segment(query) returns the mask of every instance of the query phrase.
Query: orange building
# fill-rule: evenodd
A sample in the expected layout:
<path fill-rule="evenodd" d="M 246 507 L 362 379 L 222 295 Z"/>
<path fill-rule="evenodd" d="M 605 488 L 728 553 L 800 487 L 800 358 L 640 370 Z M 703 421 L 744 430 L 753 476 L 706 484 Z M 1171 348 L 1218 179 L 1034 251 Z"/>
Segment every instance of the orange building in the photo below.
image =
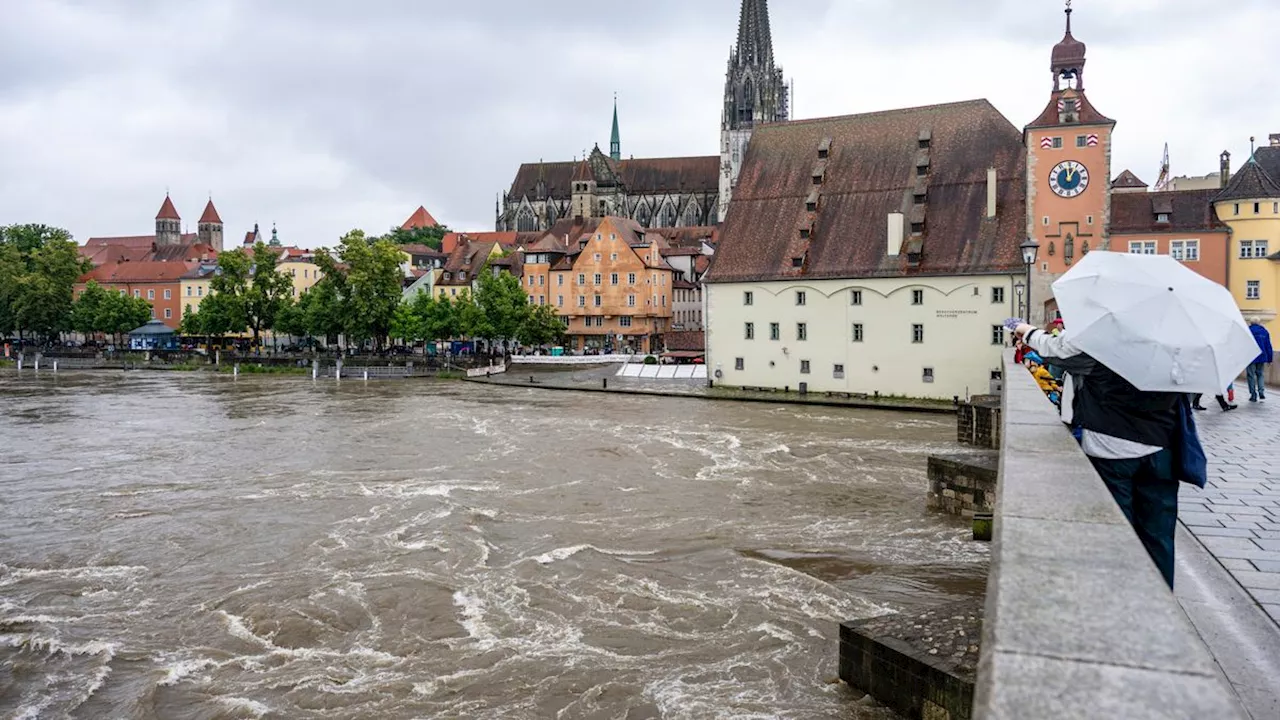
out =
<path fill-rule="evenodd" d="M 1220 191 L 1213 189 L 1169 192 L 1113 192 L 1111 201 L 1110 248 L 1118 252 L 1170 255 L 1201 275 L 1224 286 L 1228 284 L 1228 252 L 1230 245 L 1230 228 L 1218 219 L 1213 209 L 1212 200 Z"/>
<path fill-rule="evenodd" d="M 152 317 L 162 321 L 169 327 L 177 329 L 182 318 L 181 297 L 181 278 L 200 263 L 193 262 L 168 261 L 113 262 L 95 268 L 80 278 L 75 288 L 76 297 L 82 293 L 88 282 L 93 281 L 105 289 L 147 300 L 152 307 Z"/>

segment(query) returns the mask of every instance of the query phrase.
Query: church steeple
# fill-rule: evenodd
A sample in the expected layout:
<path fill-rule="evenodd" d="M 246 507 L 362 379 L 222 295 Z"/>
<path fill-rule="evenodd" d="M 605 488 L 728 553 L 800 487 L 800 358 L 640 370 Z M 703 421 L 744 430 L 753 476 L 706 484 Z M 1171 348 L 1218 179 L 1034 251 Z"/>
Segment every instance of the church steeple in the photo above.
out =
<path fill-rule="evenodd" d="M 1067 0 L 1065 9 L 1066 25 L 1064 37 L 1053 49 L 1051 57 L 1051 70 L 1054 76 L 1054 90 L 1057 91 L 1069 87 L 1083 92 L 1083 70 L 1086 60 L 1086 45 L 1073 37 L 1071 29 L 1071 0 Z"/>
<path fill-rule="evenodd" d="M 610 155 L 613 160 L 621 160 L 620 139 L 617 104 L 617 98 L 615 93 L 610 148 Z"/>
<path fill-rule="evenodd" d="M 722 127 L 720 198 L 719 216 L 722 221 L 736 183 L 752 130 L 758 125 L 789 120 L 789 90 L 784 79 L 783 70 L 775 65 L 767 0 L 743 0 L 740 14 L 737 43 L 730 53 L 727 69 Z"/>

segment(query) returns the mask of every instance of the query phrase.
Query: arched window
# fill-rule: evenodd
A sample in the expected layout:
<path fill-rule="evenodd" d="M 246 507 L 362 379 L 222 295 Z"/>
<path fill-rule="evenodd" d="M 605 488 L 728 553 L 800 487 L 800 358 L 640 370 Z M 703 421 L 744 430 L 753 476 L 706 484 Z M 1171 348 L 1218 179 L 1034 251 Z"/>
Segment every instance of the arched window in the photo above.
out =
<path fill-rule="evenodd" d="M 521 208 L 517 215 L 516 230 L 520 232 L 532 232 L 538 230 L 537 220 L 531 209 L 526 206 Z"/>
<path fill-rule="evenodd" d="M 648 203 L 644 201 L 640 201 L 637 206 L 635 212 L 635 220 L 642 226 L 648 228 L 650 225 L 651 217 L 651 212 L 649 208 Z"/>
<path fill-rule="evenodd" d="M 680 224 L 685 227 L 694 227 L 700 225 L 701 211 L 696 201 L 691 198 L 686 207 Z"/>
<path fill-rule="evenodd" d="M 659 215 L 656 227 L 667 228 L 676 226 L 677 212 L 675 205 L 669 198 L 663 205 Z"/>
<path fill-rule="evenodd" d="M 749 76 L 744 81 L 741 87 L 738 104 L 739 120 L 749 122 L 753 119 L 754 115 L 755 99 L 755 93 L 753 83 Z"/>

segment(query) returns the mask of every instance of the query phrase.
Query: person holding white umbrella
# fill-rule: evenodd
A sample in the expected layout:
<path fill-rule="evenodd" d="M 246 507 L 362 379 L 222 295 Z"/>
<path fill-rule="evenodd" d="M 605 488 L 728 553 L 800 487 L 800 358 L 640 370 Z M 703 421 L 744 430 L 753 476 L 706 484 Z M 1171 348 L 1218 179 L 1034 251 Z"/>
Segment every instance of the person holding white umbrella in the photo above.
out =
<path fill-rule="evenodd" d="M 1072 422 L 1081 429 L 1081 446 L 1142 541 L 1167 583 L 1173 587 L 1174 548 L 1179 480 L 1205 485 L 1205 458 L 1197 437 L 1187 394 L 1221 392 L 1257 354 L 1257 346 L 1229 292 L 1170 258 L 1094 251 L 1052 286 L 1067 329 L 1056 338 L 1028 324 L 1017 325 L 1015 333 L 1047 360 L 1063 366 L 1073 377 Z"/>

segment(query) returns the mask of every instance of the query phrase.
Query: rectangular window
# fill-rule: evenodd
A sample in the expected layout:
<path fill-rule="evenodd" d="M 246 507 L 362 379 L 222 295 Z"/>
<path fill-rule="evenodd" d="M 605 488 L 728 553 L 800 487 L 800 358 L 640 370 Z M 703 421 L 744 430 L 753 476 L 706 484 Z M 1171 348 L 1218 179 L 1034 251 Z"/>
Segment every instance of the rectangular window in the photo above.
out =
<path fill-rule="evenodd" d="M 137 298 L 141 298 L 141 291 L 137 289 L 136 288 L 133 292 L 134 297 Z"/>
<path fill-rule="evenodd" d="M 911 305 L 922 305 L 923 303 L 924 295 L 923 290 L 918 289 L 912 290 L 911 299 Z"/>
<path fill-rule="evenodd" d="M 615 286 L 619 284 L 619 273 L 612 273 L 610 277 L 610 284 Z"/>
<path fill-rule="evenodd" d="M 602 284 L 602 274 L 596 272 L 593 276 L 593 284 L 598 286 Z"/>
<path fill-rule="evenodd" d="M 844 364 L 835 364 L 833 368 L 833 377 L 836 379 L 843 379 L 845 376 Z"/>
<path fill-rule="evenodd" d="M 1005 341 L 1004 333 L 1005 331 L 1003 325 L 991 325 L 992 332 L 991 337 L 991 344 L 1004 346 Z"/>
<path fill-rule="evenodd" d="M 203 295 L 203 286 L 197 286 L 196 291 L 197 297 L 202 297 Z"/>
<path fill-rule="evenodd" d="M 564 303 L 564 296 L 562 295 L 558 295 L 557 298 L 557 306 L 559 307 L 563 307 Z"/>
<path fill-rule="evenodd" d="M 167 320 L 172 318 L 172 310 L 169 308 L 165 308 L 164 311 L 164 316 Z"/>
<path fill-rule="evenodd" d="M 754 298 L 753 292 L 749 291 L 744 291 L 743 296 L 743 302 L 744 306 L 752 306 Z"/>
<path fill-rule="evenodd" d="M 538 275 L 538 284 L 541 288 L 541 286 L 545 286 L 545 276 Z"/>
<path fill-rule="evenodd" d="M 924 328 L 922 324 L 912 324 L 912 342 L 915 344 L 920 344 L 924 342 Z"/>
<path fill-rule="evenodd" d="M 1052 145 L 1053 149 L 1061 149 L 1063 146 L 1063 137 L 1052 137 Z"/>
<path fill-rule="evenodd" d="M 612 253 L 611 256 L 611 261 L 617 262 L 618 257 L 617 253 Z M 611 239 L 615 236 L 611 235 Z"/>
<path fill-rule="evenodd" d="M 602 296 L 598 295 L 594 295 L 594 307 L 602 307 Z"/>
<path fill-rule="evenodd" d="M 628 285 L 636 285 L 636 273 L 628 273 Z"/>
<path fill-rule="evenodd" d="M 578 273 L 578 285 L 586 285 L 586 276 L 582 273 Z"/>
<path fill-rule="evenodd" d="M 850 295 L 851 299 L 851 305 L 856 306 L 862 305 L 862 290 L 853 290 Z"/>
<path fill-rule="evenodd" d="M 934 372 L 933 368 L 927 368 L 923 368 L 922 381 L 926 383 L 934 383 Z"/>
<path fill-rule="evenodd" d="M 1256 201 L 1253 205 L 1253 209 L 1255 215 L 1260 213 L 1260 203 Z"/>
<path fill-rule="evenodd" d="M 797 341 L 807 341 L 807 323 L 797 323 Z"/>
<path fill-rule="evenodd" d="M 744 338 L 747 340 L 754 340 L 754 323 L 750 322 L 746 322 L 744 326 Z"/>
<path fill-rule="evenodd" d="M 629 295 L 627 303 L 629 307 L 636 307 L 636 295 Z"/>
<path fill-rule="evenodd" d="M 1263 258 L 1267 257 L 1269 246 L 1268 241 L 1264 240 L 1244 240 L 1240 242 L 1240 250 L 1239 255 L 1240 259 Z"/>
<path fill-rule="evenodd" d="M 661 305 L 662 307 L 666 307 L 666 298 L 665 294 L 661 294 Z"/>
<path fill-rule="evenodd" d="M 1260 300 L 1260 281 L 1255 280 L 1247 281 L 1246 296 L 1247 300 Z"/>
<path fill-rule="evenodd" d="M 1134 254 L 1138 254 L 1155 255 L 1157 247 L 1156 242 L 1152 241 L 1129 241 L 1129 253 Z"/>
<path fill-rule="evenodd" d="M 163 297 L 166 301 L 171 299 L 171 291 L 170 289 L 167 289 L 163 290 Z"/>
<path fill-rule="evenodd" d="M 798 306 L 805 306 L 807 300 L 806 291 L 797 291 L 795 294 L 795 304 Z"/>
<path fill-rule="evenodd" d="M 1254 243 L 1254 258 L 1265 258 L 1268 254 L 1268 240 L 1256 240 Z"/>
<path fill-rule="evenodd" d="M 594 261 L 598 263 L 601 259 L 601 254 L 599 253 L 594 253 Z"/>
<path fill-rule="evenodd" d="M 800 374 L 810 374 L 810 360 L 800 360 Z"/>
<path fill-rule="evenodd" d="M 193 287 L 191 286 L 187 286 L 186 289 L 186 296 L 190 298 L 193 294 Z"/>
<path fill-rule="evenodd" d="M 1240 213 L 1240 204 L 1235 202 L 1234 207 L 1234 215 L 1239 215 Z"/>
<path fill-rule="evenodd" d="M 770 323 L 770 341 L 780 341 L 780 323 Z"/>
<path fill-rule="evenodd" d="M 1082 135 L 1078 135 L 1076 138 L 1076 148 L 1082 148 L 1087 146 L 1087 140 L 1086 136 Z"/>
<path fill-rule="evenodd" d="M 154 300 L 155 298 L 155 290 L 153 289 L 148 289 L 147 294 L 147 299 L 150 300 Z"/>
<path fill-rule="evenodd" d="M 586 305 L 586 301 L 585 296 L 578 296 L 578 307 L 585 307 Z"/>
<path fill-rule="evenodd" d="M 1002 304 L 1005 300 L 1005 288 L 1001 287 L 993 287 L 991 296 L 993 304 Z"/>
<path fill-rule="evenodd" d="M 744 370 L 744 358 L 739 357 L 735 359 L 735 370 L 740 371 Z"/>
<path fill-rule="evenodd" d="M 859 323 L 852 324 L 852 342 L 863 342 L 864 335 L 863 324 Z"/>
<path fill-rule="evenodd" d="M 1094 216 L 1089 214 L 1086 218 L 1086 222 L 1089 226 L 1094 224 Z"/>
<path fill-rule="evenodd" d="M 557 286 L 563 286 L 564 282 L 564 275 L 562 274 L 558 274 L 557 277 Z"/>
<path fill-rule="evenodd" d="M 619 320 L 620 327 L 628 328 L 632 326 L 632 320 L 633 320 L 631 316 L 622 316 Z"/>

